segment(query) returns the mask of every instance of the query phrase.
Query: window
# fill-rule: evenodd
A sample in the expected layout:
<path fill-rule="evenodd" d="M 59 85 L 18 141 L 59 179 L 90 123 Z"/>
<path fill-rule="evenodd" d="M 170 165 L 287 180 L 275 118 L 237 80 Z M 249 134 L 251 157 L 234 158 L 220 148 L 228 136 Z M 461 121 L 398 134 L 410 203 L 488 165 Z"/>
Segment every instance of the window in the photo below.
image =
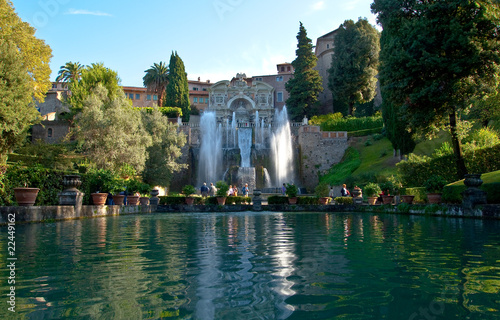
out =
<path fill-rule="evenodd" d="M 291 69 L 289 65 L 287 68 L 287 71 L 291 71 Z"/>
<path fill-rule="evenodd" d="M 192 89 L 193 91 L 197 91 L 200 89 L 196 87 L 193 87 Z"/>
<path fill-rule="evenodd" d="M 281 76 L 277 76 L 276 79 L 277 82 L 283 81 L 283 77 Z"/>
<path fill-rule="evenodd" d="M 277 102 L 283 102 L 283 92 L 277 92 Z"/>
<path fill-rule="evenodd" d="M 281 69 L 282 73 L 285 69 L 284 66 L 282 66 Z"/>
<path fill-rule="evenodd" d="M 53 133 L 53 129 L 52 128 L 48 128 L 47 133 L 47 135 L 50 139 L 52 137 Z"/>
<path fill-rule="evenodd" d="M 135 97 L 136 100 L 140 100 L 140 94 L 136 94 Z"/>
<path fill-rule="evenodd" d="M 327 44 L 326 48 L 327 46 L 327 50 L 329 48 L 329 44 Z"/>
<path fill-rule="evenodd" d="M 193 98 L 193 103 L 197 103 L 198 102 L 198 98 L 196 97 Z"/>
<path fill-rule="evenodd" d="M 151 101 L 151 96 L 149 93 L 146 98 L 147 101 Z"/>
<path fill-rule="evenodd" d="M 134 96 L 131 92 L 129 95 L 129 99 L 132 99 L 133 101 Z"/>
<path fill-rule="evenodd" d="M 263 80 L 262 77 L 256 77 L 255 80 L 258 81 L 262 81 Z"/>
<path fill-rule="evenodd" d="M 209 98 L 205 98 L 205 103 L 208 104 L 209 102 Z"/>
<path fill-rule="evenodd" d="M 207 88 L 203 88 L 202 91 L 207 91 Z"/>
<path fill-rule="evenodd" d="M 52 88 L 54 89 L 57 89 L 57 84 L 52 84 Z"/>
<path fill-rule="evenodd" d="M 158 95 L 153 95 L 153 100 L 156 101 L 158 100 Z"/>

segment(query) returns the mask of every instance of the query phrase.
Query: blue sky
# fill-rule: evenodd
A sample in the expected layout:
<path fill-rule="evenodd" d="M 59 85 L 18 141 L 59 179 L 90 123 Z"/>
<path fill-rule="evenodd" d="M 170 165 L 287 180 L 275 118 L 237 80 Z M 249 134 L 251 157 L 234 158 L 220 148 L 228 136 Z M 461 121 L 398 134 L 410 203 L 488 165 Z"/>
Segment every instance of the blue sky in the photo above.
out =
<path fill-rule="evenodd" d="M 275 74 L 277 63 L 294 61 L 300 20 L 314 44 L 317 38 L 335 29 L 348 18 L 356 21 L 359 17 L 366 17 L 375 26 L 375 18 L 370 11 L 371 0 L 316 0 L 310 1 L 286 0 L 214 0 L 202 1 L 144 0 L 140 2 L 127 0 L 12 0 L 18 15 L 37 29 L 36 37 L 46 40 L 53 50 L 53 57 L 51 61 L 52 75 L 50 79 L 54 80 L 60 67 L 69 61 L 78 62 L 85 65 L 95 62 L 102 62 L 106 66 L 118 72 L 122 86 L 142 86 L 143 72 L 155 62 L 169 62 L 171 51 L 177 51 L 184 62 L 189 80 L 196 80 L 199 76 L 203 82 L 209 79 L 213 82 L 230 79 L 239 72 L 244 72 L 249 76 Z"/>

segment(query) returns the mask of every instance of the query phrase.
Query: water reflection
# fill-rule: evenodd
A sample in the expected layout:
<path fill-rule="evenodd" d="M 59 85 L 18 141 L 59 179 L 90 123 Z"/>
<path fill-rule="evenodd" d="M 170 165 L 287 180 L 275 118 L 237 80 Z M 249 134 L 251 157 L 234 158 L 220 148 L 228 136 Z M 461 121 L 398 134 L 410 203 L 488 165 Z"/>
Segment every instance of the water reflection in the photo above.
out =
<path fill-rule="evenodd" d="M 17 318 L 100 319 L 297 319 L 311 318 L 340 319 L 423 319 L 430 317 L 453 319 L 500 319 L 498 307 L 500 300 L 500 222 L 465 219 L 359 214 L 289 214 L 264 212 L 259 213 L 211 214 L 163 214 L 102 218 L 46 224 L 21 225 L 16 227 L 17 265 L 19 270 L 16 279 Z M 6 261 L 7 232 L 2 226 L 0 236 L 0 259 Z M 7 308 L 0 308 L 0 318 L 8 318 Z M 8 291 L 7 283 L 3 280 L 1 289 L 4 296 Z M 0 269 L 0 277 L 7 280 L 7 270 Z"/>

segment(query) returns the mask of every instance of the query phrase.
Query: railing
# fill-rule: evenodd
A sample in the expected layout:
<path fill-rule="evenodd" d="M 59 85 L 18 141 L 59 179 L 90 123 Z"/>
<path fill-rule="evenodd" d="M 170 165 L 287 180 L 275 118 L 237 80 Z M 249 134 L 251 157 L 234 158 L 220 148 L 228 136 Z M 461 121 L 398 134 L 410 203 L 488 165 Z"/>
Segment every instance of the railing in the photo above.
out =
<path fill-rule="evenodd" d="M 255 128 L 257 124 L 250 122 L 240 122 L 235 125 L 239 128 Z M 193 123 L 189 123 L 183 122 L 182 121 L 181 126 L 186 127 L 196 128 L 200 127 L 200 123 L 199 122 Z M 302 122 L 293 122 L 289 124 L 292 127 L 300 127 L 304 125 Z M 222 127 L 232 127 L 232 123 L 227 123 L 224 122 L 220 123 Z M 269 127 L 266 123 L 265 128 Z M 274 127 L 274 123 L 272 123 L 271 126 Z"/>

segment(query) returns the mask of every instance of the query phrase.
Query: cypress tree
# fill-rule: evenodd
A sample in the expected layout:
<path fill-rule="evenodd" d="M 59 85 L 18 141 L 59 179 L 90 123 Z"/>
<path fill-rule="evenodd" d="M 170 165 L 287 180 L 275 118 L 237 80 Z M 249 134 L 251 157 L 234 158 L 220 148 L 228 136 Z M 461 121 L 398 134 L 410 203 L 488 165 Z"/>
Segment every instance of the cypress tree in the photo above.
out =
<path fill-rule="evenodd" d="M 292 120 L 299 121 L 306 115 L 309 119 L 315 113 L 318 105 L 318 94 L 323 90 L 322 85 L 322 81 L 318 71 L 313 69 L 316 65 L 317 59 L 313 52 L 312 40 L 308 38 L 306 30 L 300 21 L 299 32 L 297 36 L 298 42 L 296 53 L 296 58 L 292 63 L 295 70 L 294 75 L 286 84 L 285 87 L 289 94 L 286 104 Z"/>
<path fill-rule="evenodd" d="M 166 106 L 173 107 L 177 107 L 181 108 L 182 112 L 182 118 L 184 122 L 188 122 L 190 117 L 191 108 L 189 98 L 189 89 L 187 77 L 187 73 L 185 71 L 184 63 L 177 53 L 172 52 L 169 65 L 169 82 L 166 89 Z"/>

